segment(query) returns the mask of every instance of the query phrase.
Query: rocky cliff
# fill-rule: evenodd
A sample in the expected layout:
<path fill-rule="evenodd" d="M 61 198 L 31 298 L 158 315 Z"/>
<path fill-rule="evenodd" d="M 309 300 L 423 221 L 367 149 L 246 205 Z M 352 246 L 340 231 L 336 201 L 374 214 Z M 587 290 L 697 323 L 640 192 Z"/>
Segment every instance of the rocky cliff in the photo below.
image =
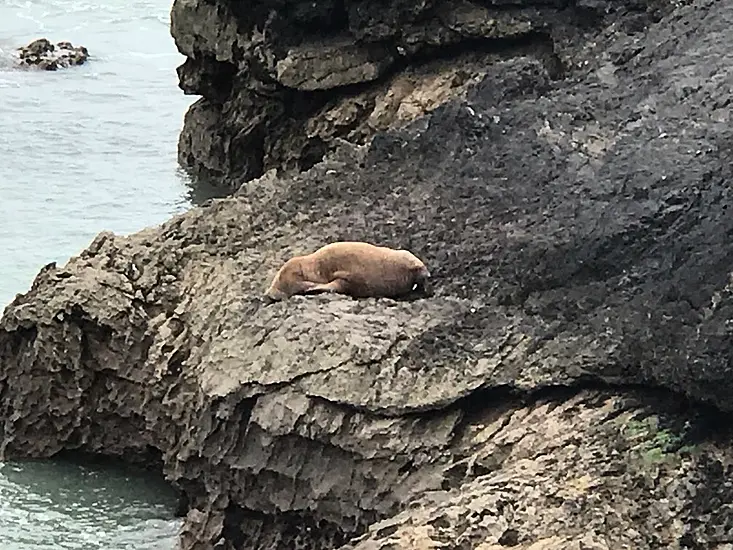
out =
<path fill-rule="evenodd" d="M 450 99 L 462 96 L 484 76 L 486 68 L 499 61 L 524 54 L 538 60 L 548 78 L 558 78 L 578 60 L 578 49 L 592 48 L 589 37 L 618 18 L 617 11 L 634 11 L 622 24 L 640 27 L 660 16 L 663 6 L 648 9 L 645 5 L 572 7 L 555 1 L 479 3 L 461 0 L 323 1 L 236 1 L 176 0 L 172 13 L 172 32 L 179 49 L 188 59 L 179 69 L 180 85 L 185 93 L 203 96 L 188 111 L 179 144 L 179 161 L 195 175 L 229 190 L 243 179 L 253 179 L 274 168 L 285 174 L 310 168 L 344 139 L 356 144 L 366 144 L 378 131 L 406 124 Z"/>
<path fill-rule="evenodd" d="M 702 0 L 672 4 L 581 2 L 566 4 L 346 2 L 253 2 L 177 0 L 172 14 L 174 35 L 189 59 L 180 70 L 183 88 L 205 96 L 190 111 L 182 138 L 182 156 L 199 169 L 244 182 L 239 191 L 127 238 L 104 233 L 63 268 L 50 264 L 6 310 L 0 323 L 2 456 L 49 456 L 66 449 L 123 457 L 162 469 L 186 497 L 181 548 L 484 549 L 730 548 L 733 533 L 730 426 L 733 311 L 733 223 L 731 99 L 733 76 L 733 4 Z M 266 306 L 259 297 L 283 259 L 336 239 L 361 239 L 410 249 L 427 262 L 435 279 L 433 296 L 415 301 L 354 300 L 341 296 L 300 297 Z M 415 111 L 410 96 L 389 92 L 401 77 L 423 91 L 453 68 L 470 67 L 464 83 Z M 342 131 L 343 109 L 372 96 L 348 132 Z M 307 156 L 310 123 L 328 132 L 317 155 Z M 393 102 L 385 129 L 368 123 L 386 97 Z M 492 27 L 518 39 L 488 47 Z"/>

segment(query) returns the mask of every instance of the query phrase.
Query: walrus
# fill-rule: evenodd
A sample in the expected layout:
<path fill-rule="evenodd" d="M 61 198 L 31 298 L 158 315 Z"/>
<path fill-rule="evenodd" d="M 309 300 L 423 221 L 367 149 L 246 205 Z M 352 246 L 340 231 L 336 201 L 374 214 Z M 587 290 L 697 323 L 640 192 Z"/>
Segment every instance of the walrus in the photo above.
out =
<path fill-rule="evenodd" d="M 376 297 L 388 297 L 395 298 L 406 295 L 415 290 L 425 290 L 425 286 L 430 274 L 424 263 L 407 250 L 390 248 L 363 242 L 346 242 L 330 243 L 310 254 L 292 257 L 282 266 L 273 279 L 265 294 L 266 298 L 272 301 L 284 300 L 295 294 L 308 294 L 322 292 L 330 292 L 348 295 L 355 298 Z"/>

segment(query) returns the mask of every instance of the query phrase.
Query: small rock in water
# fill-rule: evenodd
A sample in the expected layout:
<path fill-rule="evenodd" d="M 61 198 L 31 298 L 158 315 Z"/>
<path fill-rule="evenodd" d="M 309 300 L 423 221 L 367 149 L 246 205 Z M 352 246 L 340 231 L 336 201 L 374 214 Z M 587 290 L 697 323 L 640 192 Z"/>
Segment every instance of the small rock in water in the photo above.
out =
<path fill-rule="evenodd" d="M 55 45 L 45 38 L 41 38 L 34 41 L 26 46 L 19 49 L 19 61 L 22 66 L 30 66 L 45 70 L 54 70 L 82 64 L 88 59 L 88 50 L 83 46 L 73 46 L 73 44 L 67 41 L 59 42 Z"/>

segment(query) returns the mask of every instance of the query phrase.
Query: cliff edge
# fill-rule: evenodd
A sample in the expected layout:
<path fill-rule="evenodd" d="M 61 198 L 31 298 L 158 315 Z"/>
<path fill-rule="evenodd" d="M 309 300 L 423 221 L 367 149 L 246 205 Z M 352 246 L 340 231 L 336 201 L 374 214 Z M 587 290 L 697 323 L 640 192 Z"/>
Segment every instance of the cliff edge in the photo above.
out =
<path fill-rule="evenodd" d="M 733 4 L 700 0 L 672 5 L 581 3 L 563 8 L 592 23 L 552 50 L 578 55 L 561 76 L 528 50 L 492 60 L 460 94 L 391 129 L 378 130 L 361 142 L 340 136 L 313 166 L 239 174 L 240 191 L 125 238 L 105 232 L 63 268 L 50 263 L 6 309 L 0 324 L 2 457 L 49 456 L 66 449 L 115 456 L 160 468 L 185 496 L 186 519 L 180 542 L 184 549 L 406 549 L 421 548 L 481 549 L 728 548 L 733 535 L 730 432 L 733 307 L 733 224 L 731 98 L 733 73 Z M 299 297 L 266 306 L 259 297 L 283 260 L 341 238 L 365 240 L 410 249 L 426 261 L 435 279 L 433 297 L 413 301 L 355 300 L 341 296 Z M 173 14 L 178 43 L 190 43 L 193 63 L 215 63 L 202 52 L 244 52 L 237 41 L 205 39 L 210 30 L 242 33 L 248 14 L 304 13 L 302 2 L 244 3 L 176 1 Z M 401 3 L 363 2 L 346 3 L 348 14 L 406 14 Z M 238 91 L 249 74 L 235 66 L 200 81 Z M 230 131 L 215 117 L 209 131 L 199 128 L 196 140 L 216 140 Z M 481 3 L 482 9 L 512 14 L 513 7 Z M 195 109 L 226 109 L 206 98 Z M 341 2 L 308 2 L 326 12 Z M 186 28 L 177 17 L 199 13 Z"/>
<path fill-rule="evenodd" d="M 544 1 L 494 6 L 460 0 L 442 2 L 393 0 L 386 2 L 363 1 L 271 2 L 213 2 L 202 0 L 177 0 L 171 13 L 172 34 L 186 61 L 178 70 L 180 88 L 186 93 L 202 97 L 189 108 L 179 142 L 179 160 L 193 175 L 225 190 L 235 190 L 241 181 L 257 178 L 273 168 L 284 174 L 307 170 L 344 141 L 364 146 L 379 131 L 404 125 L 454 98 L 461 97 L 482 78 L 488 65 L 524 54 L 539 60 L 552 78 L 559 78 L 577 53 L 599 27 L 609 24 L 604 13 L 606 6 L 584 10 Z M 637 10 L 638 25 L 658 17 L 660 10 Z"/>

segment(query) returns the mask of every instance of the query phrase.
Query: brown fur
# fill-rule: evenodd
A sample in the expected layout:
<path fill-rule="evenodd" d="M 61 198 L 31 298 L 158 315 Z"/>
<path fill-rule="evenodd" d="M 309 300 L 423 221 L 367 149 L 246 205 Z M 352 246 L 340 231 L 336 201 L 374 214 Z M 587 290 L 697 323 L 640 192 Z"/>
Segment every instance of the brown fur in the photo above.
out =
<path fill-rule="evenodd" d="M 344 294 L 354 297 L 399 297 L 424 286 L 430 275 L 423 262 L 406 250 L 397 250 L 361 242 L 336 242 L 327 245 L 310 254 L 291 258 L 279 270 L 265 294 L 270 300 L 283 300 L 293 295 L 316 292 L 332 292 Z"/>

